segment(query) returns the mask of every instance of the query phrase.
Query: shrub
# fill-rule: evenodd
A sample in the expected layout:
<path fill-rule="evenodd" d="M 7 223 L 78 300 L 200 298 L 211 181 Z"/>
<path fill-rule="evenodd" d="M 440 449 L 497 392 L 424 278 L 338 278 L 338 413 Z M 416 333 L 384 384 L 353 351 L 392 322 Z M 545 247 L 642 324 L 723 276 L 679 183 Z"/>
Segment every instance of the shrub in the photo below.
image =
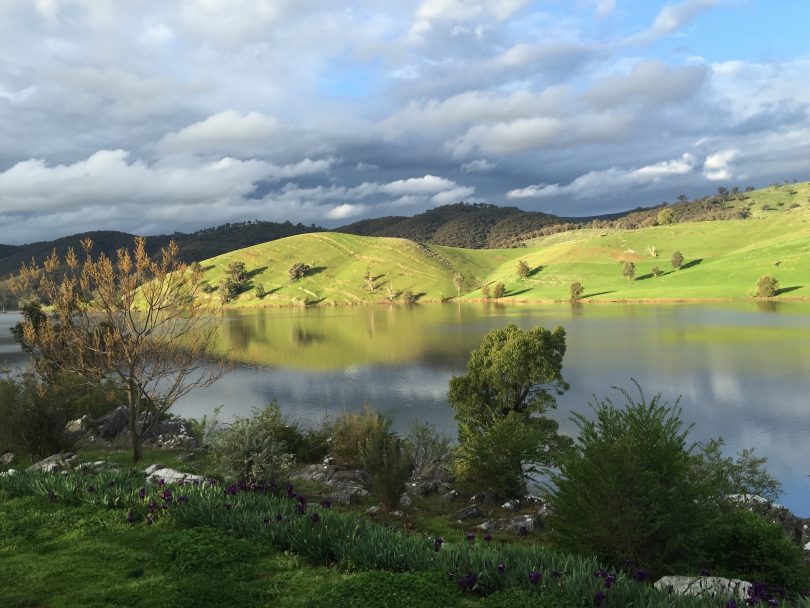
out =
<path fill-rule="evenodd" d="M 659 225 L 666 225 L 674 223 L 675 219 L 675 214 L 672 208 L 667 207 L 658 212 L 656 219 Z"/>
<path fill-rule="evenodd" d="M 582 298 L 584 293 L 584 289 L 581 283 L 577 281 L 570 284 L 569 296 L 571 302 L 577 302 Z"/>
<path fill-rule="evenodd" d="M 622 273 L 629 281 L 633 281 L 636 271 L 634 262 L 627 261 L 623 263 Z"/>
<path fill-rule="evenodd" d="M 435 427 L 429 423 L 413 422 L 405 439 L 413 458 L 415 469 L 419 470 L 428 466 L 446 461 L 451 452 L 451 439 L 443 433 L 437 431 Z"/>
<path fill-rule="evenodd" d="M 779 283 L 777 279 L 768 275 L 764 275 L 757 281 L 756 288 L 756 293 L 758 297 L 772 297 L 776 295 L 779 289 Z"/>
<path fill-rule="evenodd" d="M 370 475 L 372 480 L 372 490 L 385 505 L 390 508 L 396 508 L 405 489 L 405 485 L 413 470 L 413 458 L 406 444 L 397 436 L 381 426 L 373 426 L 361 444 L 360 455 L 362 466 Z"/>
<path fill-rule="evenodd" d="M 489 283 L 485 282 L 484 282 L 481 287 L 481 291 L 482 295 L 483 298 L 488 299 L 490 298 Z"/>
<path fill-rule="evenodd" d="M 374 432 L 378 430 L 385 432 L 390 432 L 393 421 L 391 415 L 372 409 L 367 403 L 361 412 L 345 412 L 335 419 L 332 426 L 331 454 L 339 463 L 358 468 L 362 467 L 361 450 L 368 437 Z"/>
<path fill-rule="evenodd" d="M 290 280 L 297 280 L 302 278 L 306 276 L 311 269 L 311 268 L 308 264 L 301 262 L 296 262 L 289 268 L 288 273 Z"/>
<path fill-rule="evenodd" d="M 409 290 L 405 290 L 400 296 L 401 300 L 406 303 L 411 304 L 415 303 L 418 299 L 418 297 L 413 291 Z"/>
<path fill-rule="evenodd" d="M 664 273 L 662 272 L 658 266 L 654 266 L 651 270 L 651 274 L 655 277 L 659 276 Z"/>
<path fill-rule="evenodd" d="M 753 581 L 762 581 L 770 585 L 782 586 L 794 592 L 804 592 L 810 588 L 810 569 L 804 561 L 801 548 L 791 542 L 785 535 L 780 525 L 766 521 L 762 516 L 743 509 L 729 509 L 718 515 L 711 525 L 705 528 L 699 543 L 707 562 L 712 565 L 712 570 L 724 576 Z"/>
<path fill-rule="evenodd" d="M 552 480 L 557 489 L 552 498 L 556 513 L 552 524 L 559 544 L 576 552 L 593 553 L 615 565 L 631 560 L 638 566 L 659 572 L 685 564 L 690 551 L 690 544 L 706 515 L 707 485 L 694 479 L 693 473 L 699 460 L 687 443 L 688 427 L 684 428 L 679 409 L 670 407 L 657 395 L 648 403 L 639 387 L 640 400 L 634 401 L 626 391 L 618 388 L 627 401 L 623 409 L 618 408 L 608 399 L 593 405 L 594 420 L 575 413 L 574 420 L 580 429 L 576 446 Z"/>
<path fill-rule="evenodd" d="M 525 260 L 519 260 L 517 267 L 517 275 L 522 279 L 526 279 L 529 275 L 531 270 L 528 264 Z"/>
<path fill-rule="evenodd" d="M 679 270 L 682 266 L 684 258 L 680 251 L 675 251 L 671 257 L 671 265 L 675 270 Z"/>
<path fill-rule="evenodd" d="M 260 283 L 256 285 L 255 290 L 255 294 L 257 298 L 261 299 L 265 297 L 267 293 L 263 284 Z"/>
<path fill-rule="evenodd" d="M 218 419 L 220 413 L 224 405 L 220 405 L 215 407 L 210 417 L 206 414 L 201 419 L 191 418 L 186 420 L 192 435 L 200 446 L 204 448 L 209 447 L 213 442 L 217 432 L 220 427 Z"/>
<path fill-rule="evenodd" d="M 505 293 L 505 287 L 503 283 L 498 282 L 494 285 L 493 292 L 493 298 L 498 299 L 504 297 Z"/>
<path fill-rule="evenodd" d="M 306 463 L 316 463 L 322 461 L 329 451 L 329 443 L 332 432 L 331 424 L 328 418 L 324 418 L 318 426 L 306 428 L 297 423 L 289 423 L 279 429 L 279 436 L 285 443 L 297 462 Z"/>
<path fill-rule="evenodd" d="M 277 483 L 283 479 L 293 462 L 293 457 L 283 437 L 287 427 L 282 417 L 278 403 L 274 402 L 260 410 L 254 409 L 252 418 L 237 418 L 226 427 L 216 432 L 212 445 L 215 462 L 224 475 L 235 479 Z"/>
<path fill-rule="evenodd" d="M 710 486 L 714 488 L 719 495 L 723 497 L 731 495 L 753 495 L 762 497 L 771 502 L 777 501 L 781 493 L 781 483 L 770 475 L 764 467 L 768 459 L 755 457 L 754 450 L 745 449 L 739 452 L 736 460 L 731 457 L 723 457 L 721 450 L 725 442 L 721 439 L 714 439 L 701 446 L 702 461 L 700 465 L 701 475 Z"/>

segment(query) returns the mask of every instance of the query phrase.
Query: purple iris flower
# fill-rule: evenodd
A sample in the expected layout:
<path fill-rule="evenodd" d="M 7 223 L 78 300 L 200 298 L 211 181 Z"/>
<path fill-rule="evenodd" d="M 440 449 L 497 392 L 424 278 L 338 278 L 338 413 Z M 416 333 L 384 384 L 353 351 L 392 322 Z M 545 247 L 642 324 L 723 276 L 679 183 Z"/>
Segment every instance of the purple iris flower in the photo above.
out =
<path fill-rule="evenodd" d="M 301 503 L 297 503 L 296 508 L 297 512 L 301 515 L 304 515 L 306 510 L 306 505 Z"/>
<path fill-rule="evenodd" d="M 537 571 L 531 571 L 528 576 L 530 583 L 534 585 L 538 585 L 540 583 L 541 579 L 541 573 Z"/>
<path fill-rule="evenodd" d="M 444 542 L 442 537 L 436 537 L 434 541 L 434 551 L 439 552 Z"/>
<path fill-rule="evenodd" d="M 144 499 L 146 495 L 146 492 L 144 488 L 141 488 L 138 493 L 139 499 Z"/>
<path fill-rule="evenodd" d="M 633 579 L 640 582 L 645 580 L 648 578 L 649 574 L 647 571 L 643 570 L 636 570 L 633 575 Z"/>
<path fill-rule="evenodd" d="M 554 570 L 556 571 L 551 571 L 550 575 L 554 578 L 556 579 L 560 579 L 562 577 L 562 573 L 559 571 L 558 571 Z"/>
<path fill-rule="evenodd" d="M 616 579 L 615 575 L 608 575 L 604 580 L 604 586 L 606 589 L 610 589 L 613 585 L 614 584 Z"/>
<path fill-rule="evenodd" d="M 519 536 L 523 537 L 527 537 L 528 535 L 528 528 L 525 526 L 521 526 L 518 532 Z"/>
<path fill-rule="evenodd" d="M 501 574 L 503 574 L 505 571 L 505 566 L 503 563 L 499 563 L 496 567 L 497 571 Z"/>
<path fill-rule="evenodd" d="M 292 483 L 288 483 L 286 487 L 286 494 L 288 498 L 293 498 L 294 492 L 294 487 Z"/>
<path fill-rule="evenodd" d="M 474 542 L 475 538 L 475 534 L 471 532 L 468 532 L 466 535 L 466 540 L 469 542 Z"/>
<path fill-rule="evenodd" d="M 310 518 L 313 523 L 317 523 L 320 521 L 320 517 L 318 513 L 314 512 L 312 514 L 311 512 Z"/>
<path fill-rule="evenodd" d="M 54 491 L 52 490 L 48 490 L 47 495 L 50 501 L 56 501 L 56 495 Z"/>
<path fill-rule="evenodd" d="M 151 515 L 147 515 L 146 520 L 147 525 L 150 526 L 154 523 L 154 521 Z"/>
<path fill-rule="evenodd" d="M 738 608 L 737 606 L 737 602 L 733 599 L 732 599 L 728 601 L 726 605 L 726 608 Z"/>
<path fill-rule="evenodd" d="M 594 595 L 594 603 L 598 605 L 602 603 L 606 599 L 606 595 L 605 593 L 601 591 L 597 591 Z"/>
<path fill-rule="evenodd" d="M 320 504 L 321 507 L 326 509 L 330 509 L 331 507 L 331 501 L 327 500 L 322 500 Z"/>
<path fill-rule="evenodd" d="M 487 542 L 491 542 L 493 538 L 491 534 L 489 533 L 487 533 L 483 538 L 484 541 Z"/>
<path fill-rule="evenodd" d="M 127 515 L 126 521 L 131 524 L 135 522 L 135 515 L 131 510 Z"/>
<path fill-rule="evenodd" d="M 459 587 L 462 591 L 469 591 L 473 590 L 476 584 L 477 580 L 477 576 L 474 574 L 468 574 L 467 576 L 459 579 L 457 583 Z"/>

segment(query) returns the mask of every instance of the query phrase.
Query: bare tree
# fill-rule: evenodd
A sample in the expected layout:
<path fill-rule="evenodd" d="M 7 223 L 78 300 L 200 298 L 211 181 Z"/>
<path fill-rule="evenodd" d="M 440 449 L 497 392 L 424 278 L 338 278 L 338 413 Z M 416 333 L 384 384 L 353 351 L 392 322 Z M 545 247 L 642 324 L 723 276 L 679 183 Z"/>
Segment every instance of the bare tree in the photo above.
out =
<path fill-rule="evenodd" d="M 202 297 L 202 273 L 200 268 L 191 269 L 179 259 L 177 246 L 173 241 L 153 260 L 146 251 L 145 238 L 135 238 L 135 250 L 119 249 L 115 261 L 103 254 L 94 259 L 91 239 L 81 241 L 85 256 L 81 263 L 72 248 L 62 261 L 54 251 L 41 267 L 34 262 L 22 267 L 12 286 L 17 294 L 38 295 L 45 305 L 45 317 L 37 321 L 24 317 L 20 327 L 23 345 L 28 347 L 42 366 L 74 374 L 90 385 L 108 377 L 126 391 L 133 462 L 142 458 L 142 438 L 179 398 L 196 388 L 208 386 L 228 371 L 224 359 L 213 355 L 223 311 L 212 300 Z"/>
<path fill-rule="evenodd" d="M 463 285 L 463 277 L 460 272 L 456 272 L 453 277 L 453 281 L 457 291 L 457 297 L 459 296 Z"/>

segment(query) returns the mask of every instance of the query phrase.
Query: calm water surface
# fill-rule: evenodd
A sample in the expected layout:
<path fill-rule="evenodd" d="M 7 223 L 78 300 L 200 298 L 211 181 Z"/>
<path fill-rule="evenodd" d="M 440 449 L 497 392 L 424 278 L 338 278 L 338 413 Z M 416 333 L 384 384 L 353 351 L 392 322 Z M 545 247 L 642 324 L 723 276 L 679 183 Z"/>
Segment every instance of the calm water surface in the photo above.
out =
<path fill-rule="evenodd" d="M 208 389 L 191 393 L 174 407 L 179 415 L 199 417 L 224 403 L 223 418 L 249 414 L 251 409 L 277 398 L 287 416 L 305 422 L 361 407 L 364 402 L 395 412 L 399 428 L 404 429 L 411 420 L 429 421 L 455 436 L 455 423 L 446 400 L 449 377 L 463 372 L 468 354 L 488 330 L 513 322 L 522 327 L 563 325 L 568 333 L 564 375 L 572 389 L 558 399 L 559 408 L 553 413 L 565 433 L 576 434 L 570 412 L 588 413 L 593 396 L 623 400 L 611 387 L 633 388 L 634 378 L 649 396 L 659 392 L 672 403 L 679 398 L 684 420 L 695 425 L 690 436 L 698 442 L 722 435 L 729 454 L 749 446 L 768 459 L 768 469 L 785 484 L 783 502 L 802 517 L 810 514 L 810 303 L 706 305 L 582 305 L 507 306 L 477 304 L 265 310 L 230 313 L 223 324 L 222 341 L 240 363 L 233 372 Z M 25 359 L 8 337 L 7 329 L 17 318 L 0 314 L 0 359 L 19 364 Z"/>

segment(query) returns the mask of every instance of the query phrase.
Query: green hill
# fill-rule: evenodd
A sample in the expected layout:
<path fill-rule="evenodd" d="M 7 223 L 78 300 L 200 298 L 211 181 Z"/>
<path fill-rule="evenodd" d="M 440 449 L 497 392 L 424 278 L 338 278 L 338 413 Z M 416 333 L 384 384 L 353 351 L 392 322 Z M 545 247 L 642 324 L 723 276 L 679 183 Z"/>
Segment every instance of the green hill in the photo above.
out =
<path fill-rule="evenodd" d="M 229 262 L 244 261 L 251 278 L 248 289 L 227 305 L 231 307 L 283 306 L 293 304 L 352 304 L 384 302 L 410 290 L 420 302 L 458 296 L 453 278 L 457 272 L 463 276 L 460 299 L 481 299 L 481 283 L 503 282 L 506 288 L 505 300 L 518 301 L 566 300 L 573 280 L 583 283 L 586 301 L 647 300 L 733 299 L 753 296 L 756 279 L 767 273 L 779 279 L 779 297 L 810 297 L 810 184 L 795 184 L 785 188 L 770 188 L 749 193 L 743 198 L 723 202 L 723 209 L 745 209 L 748 219 L 678 223 L 627 230 L 611 228 L 574 230 L 532 240 L 520 249 L 466 249 L 416 243 L 407 239 L 361 236 L 328 232 L 298 235 L 231 252 L 205 261 L 205 279 L 214 287 L 222 283 Z M 304 262 L 314 269 L 304 278 L 292 281 L 286 272 L 294 262 Z M 622 275 L 623 262 L 634 262 L 637 271 L 632 282 Z M 532 270 L 523 280 L 517 274 L 517 261 L 525 260 Z M 674 270 L 670 260 L 676 250 L 684 256 L 682 269 Z M 268 294 L 258 299 L 253 287 L 261 283 Z M 374 291 L 369 288 L 363 276 L 367 271 L 373 276 Z M 652 274 L 655 265 L 663 272 L 659 277 Z"/>

